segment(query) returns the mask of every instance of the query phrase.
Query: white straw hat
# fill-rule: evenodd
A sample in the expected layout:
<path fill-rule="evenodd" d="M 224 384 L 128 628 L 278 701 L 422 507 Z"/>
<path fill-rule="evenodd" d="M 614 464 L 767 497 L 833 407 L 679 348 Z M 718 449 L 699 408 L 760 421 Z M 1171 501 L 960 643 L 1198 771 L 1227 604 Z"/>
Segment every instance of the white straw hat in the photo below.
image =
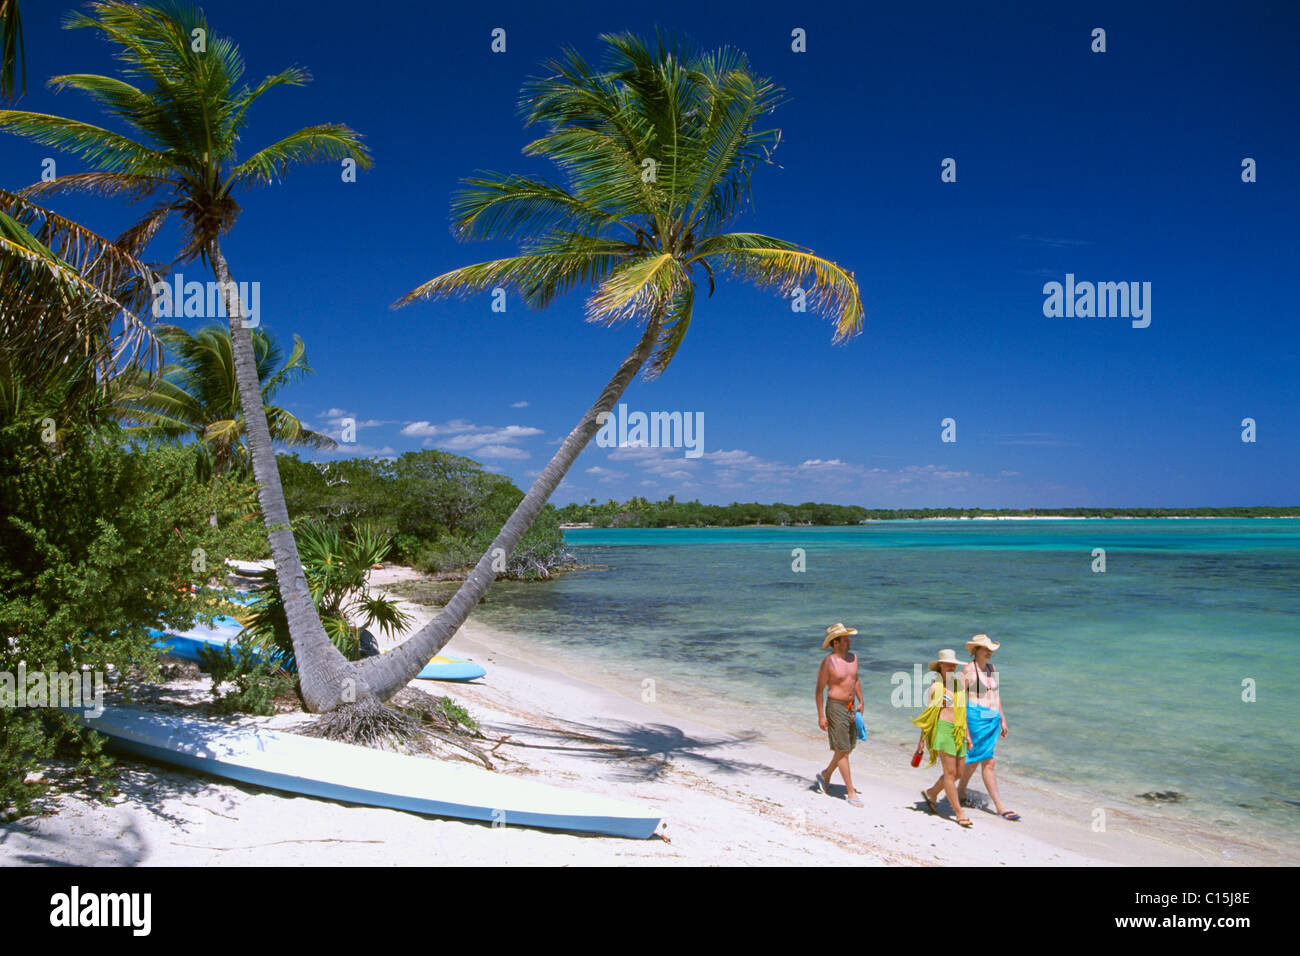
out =
<path fill-rule="evenodd" d="M 950 663 L 957 667 L 958 663 L 955 652 L 953 649 L 943 649 L 938 652 L 937 658 L 929 663 L 928 669 L 932 671 L 939 671 L 939 665 L 943 663 Z"/>
<path fill-rule="evenodd" d="M 978 634 L 964 644 L 966 649 L 973 654 L 978 647 L 982 647 L 986 648 L 991 652 L 996 651 L 1000 646 L 1000 642 L 994 642 L 985 634 Z"/>

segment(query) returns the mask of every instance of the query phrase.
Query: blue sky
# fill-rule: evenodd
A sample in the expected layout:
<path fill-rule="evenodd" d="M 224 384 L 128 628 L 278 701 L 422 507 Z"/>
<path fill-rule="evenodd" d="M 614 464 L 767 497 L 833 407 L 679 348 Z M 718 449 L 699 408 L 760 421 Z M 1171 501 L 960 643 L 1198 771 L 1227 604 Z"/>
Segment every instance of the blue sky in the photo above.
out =
<path fill-rule="evenodd" d="M 284 340 L 302 334 L 315 375 L 282 396 L 309 423 L 330 431 L 347 415 L 361 425 L 348 455 L 442 447 L 475 457 L 526 488 L 635 342 L 637 330 L 586 325 L 579 294 L 537 314 L 512 297 L 504 314 L 491 312 L 489 296 L 389 310 L 391 302 L 441 271 L 510 252 L 505 244 L 457 243 L 449 233 L 449 199 L 460 178 L 479 169 L 551 174 L 519 153 L 529 138 L 514 109 L 521 84 L 565 44 L 598 58 L 602 31 L 675 29 L 702 46 L 735 45 L 790 98 L 771 120 L 783 132 L 776 162 L 754 175 L 755 207 L 739 225 L 799 242 L 856 272 L 867 316 L 861 336 L 833 347 L 830 322 L 765 292 L 725 280 L 697 309 L 687 340 L 665 376 L 628 390 L 628 410 L 703 413 L 704 455 L 688 460 L 681 449 L 588 448 L 554 499 L 696 497 L 708 502 L 822 500 L 875 507 L 1296 504 L 1300 455 L 1300 331 L 1297 324 L 1300 116 L 1300 9 L 1292 4 L 938 4 L 905 11 L 813 4 L 564 4 L 562 15 L 533 4 L 418 5 L 224 1 L 204 4 L 214 29 L 239 41 L 252 81 L 291 64 L 310 69 L 314 82 L 264 97 L 244 141 L 249 151 L 305 124 L 342 121 L 364 133 L 377 165 L 348 184 L 331 165 L 296 169 L 281 185 L 242 194 L 243 214 L 223 246 L 237 279 L 261 282 L 261 322 Z M 29 91 L 21 107 L 100 121 L 93 105 L 75 93 L 51 94 L 43 80 L 59 72 L 111 72 L 108 50 L 88 32 L 58 29 L 65 3 L 25 4 Z M 1128 319 L 1045 317 L 1043 283 L 1077 281 L 1151 283 L 1150 327 L 1134 328 Z M 0 136 L 0 185 L 14 189 L 38 179 L 46 149 Z M 110 200 L 75 198 L 54 207 L 109 235 L 129 224 L 133 209 Z M 171 260 L 178 239 L 163 232 L 151 258 Z M 494 27 L 506 29 L 506 53 L 489 50 Z M 1106 29 L 1106 53 L 1090 52 L 1094 27 Z M 941 182 L 941 160 L 956 159 L 956 183 Z M 807 52 L 791 51 L 793 28 L 807 30 Z M 1243 158 L 1257 161 L 1257 182 L 1242 183 Z M 1241 441 L 1243 418 L 1256 420 L 1257 442 Z M 956 442 L 941 442 L 942 419 L 956 420 Z M 188 278 L 211 279 L 198 263 L 181 268 Z M 60 174 L 81 168 L 58 155 Z"/>

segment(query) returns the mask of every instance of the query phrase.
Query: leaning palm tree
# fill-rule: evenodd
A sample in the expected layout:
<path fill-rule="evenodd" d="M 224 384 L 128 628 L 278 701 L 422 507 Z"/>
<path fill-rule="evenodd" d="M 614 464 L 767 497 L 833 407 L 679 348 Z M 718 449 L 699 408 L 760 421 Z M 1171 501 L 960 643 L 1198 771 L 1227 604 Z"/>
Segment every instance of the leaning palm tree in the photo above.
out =
<path fill-rule="evenodd" d="M 301 691 L 310 710 L 328 710 L 353 693 L 366 699 L 371 695 L 324 632 L 311 599 L 288 520 L 266 416 L 250 412 L 262 406 L 255 357 L 243 306 L 218 240 L 230 231 L 240 211 L 234 192 L 243 187 L 276 182 L 292 164 L 351 159 L 363 170 L 372 163 L 356 132 L 339 124 L 304 127 L 238 161 L 234 153 L 252 105 L 273 88 L 306 84 L 310 75 L 297 67 L 269 76 L 252 87 L 241 83 L 245 67 L 234 42 L 214 34 L 203 13 L 177 3 L 160 9 L 113 0 L 94 0 L 87 14 L 71 13 L 64 26 L 94 30 L 110 43 L 121 66 L 121 78 L 83 74 L 59 76 L 50 81 L 56 90 L 77 89 L 89 95 L 130 131 L 123 134 L 78 120 L 26 111 L 0 110 L 0 128 L 79 156 L 92 170 L 59 177 L 29 188 L 29 195 L 73 189 L 113 196 L 160 199 L 130 231 L 131 238 L 146 243 L 173 213 L 182 217 L 185 239 L 178 261 L 206 260 L 212 265 L 228 316 L 239 391 L 247 419 L 247 438 L 261 505 L 301 674 Z"/>
<path fill-rule="evenodd" d="M 645 367 L 649 378 L 664 371 L 683 341 L 692 319 L 697 268 L 713 293 L 716 271 L 725 271 L 788 296 L 802 290 L 808 305 L 829 312 L 835 319 L 835 339 L 840 342 L 859 331 L 863 310 L 853 274 L 791 242 L 751 232 L 725 231 L 748 204 L 751 171 L 769 159 L 780 133 L 757 125 L 777 104 L 781 92 L 768 80 L 753 75 L 743 55 L 727 50 L 701 55 L 660 39 L 653 48 L 631 35 L 605 35 L 610 57 L 606 70 L 593 69 L 573 50 L 549 65 L 550 74 L 527 85 L 520 105 L 527 124 L 543 126 L 544 134 L 525 148 L 525 154 L 554 160 L 568 184 L 519 175 L 483 174 L 469 180 L 453 204 L 453 221 L 460 237 L 521 239 L 521 254 L 467 266 L 437 276 L 408 294 L 399 303 L 502 287 L 517 290 L 531 307 L 543 308 L 578 284 L 595 286 L 587 304 L 588 319 L 608 325 L 634 319 L 645 325 L 639 341 L 543 471 L 453 598 L 431 622 L 392 652 L 357 665 L 368 686 L 382 698 L 404 685 L 453 635 L 493 582 L 502 556 L 510 554 L 636 374 Z"/>
<path fill-rule="evenodd" d="M 118 395 L 112 408 L 116 418 L 131 423 L 126 430 L 148 437 L 174 439 L 193 436 L 207 448 L 215 474 L 247 470 L 249 461 L 245 438 L 247 428 L 238 387 L 230 330 L 213 325 L 193 334 L 175 325 L 158 326 L 155 333 L 175 355 L 176 361 L 166 366 L 157 380 L 142 371 L 137 373 Z M 275 338 L 261 328 L 251 334 L 262 403 L 272 439 L 291 446 L 330 449 L 338 446 L 329 436 L 310 430 L 292 413 L 270 402 L 284 386 L 311 373 L 302 339 L 295 335 L 293 351 L 286 360 Z"/>

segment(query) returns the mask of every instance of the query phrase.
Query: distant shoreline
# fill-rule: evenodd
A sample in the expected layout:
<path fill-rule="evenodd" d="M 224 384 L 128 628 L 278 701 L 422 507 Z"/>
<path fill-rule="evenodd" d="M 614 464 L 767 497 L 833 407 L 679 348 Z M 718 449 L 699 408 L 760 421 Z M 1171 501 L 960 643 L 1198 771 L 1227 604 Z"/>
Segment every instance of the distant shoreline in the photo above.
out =
<path fill-rule="evenodd" d="M 720 530 L 743 528 L 756 528 L 769 529 L 815 527 L 853 527 L 867 524 L 923 522 L 998 521 L 1053 521 L 1188 520 L 1293 520 L 1300 519 L 1300 514 L 1288 515 L 1245 516 L 1239 515 L 1162 515 L 1158 516 L 1142 515 L 1083 516 L 1075 515 L 994 515 L 909 518 L 867 518 L 853 524 L 777 524 L 664 526 L 657 528 L 649 528 L 641 526 L 626 526 L 622 527 L 598 526 L 591 523 L 563 523 L 559 525 L 561 530 L 661 530 L 705 529 Z"/>

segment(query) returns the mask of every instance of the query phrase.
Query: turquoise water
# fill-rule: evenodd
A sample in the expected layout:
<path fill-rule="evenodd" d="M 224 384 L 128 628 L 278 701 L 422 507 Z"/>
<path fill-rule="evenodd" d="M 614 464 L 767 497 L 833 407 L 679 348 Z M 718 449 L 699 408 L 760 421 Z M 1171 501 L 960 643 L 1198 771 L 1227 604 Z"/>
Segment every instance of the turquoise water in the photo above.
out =
<path fill-rule="evenodd" d="M 1186 799 L 1162 812 L 1247 831 L 1286 828 L 1294 838 L 1300 795 L 1300 770 L 1292 750 L 1300 680 L 1300 520 L 1155 520 L 888 522 L 850 528 L 572 530 L 566 536 L 580 559 L 603 567 L 543 584 L 501 588 L 479 612 L 485 621 L 602 662 L 733 699 L 768 720 L 803 727 L 815 720 L 811 695 L 825 626 L 840 620 L 860 630 L 853 647 L 860 656 L 868 725 L 880 740 L 915 741 L 909 720 L 919 711 L 893 691 L 945 646 L 967 659 L 962 642 L 981 631 L 1004 644 L 996 655 L 1012 737 L 999 743 L 999 761 L 1013 773 L 1120 806 L 1145 806 L 1138 793 L 1177 790 Z M 1105 573 L 1093 572 L 1095 548 L 1105 549 Z M 806 554 L 806 572 L 791 570 L 796 548 Z M 1252 682 L 1255 701 L 1242 700 Z"/>

